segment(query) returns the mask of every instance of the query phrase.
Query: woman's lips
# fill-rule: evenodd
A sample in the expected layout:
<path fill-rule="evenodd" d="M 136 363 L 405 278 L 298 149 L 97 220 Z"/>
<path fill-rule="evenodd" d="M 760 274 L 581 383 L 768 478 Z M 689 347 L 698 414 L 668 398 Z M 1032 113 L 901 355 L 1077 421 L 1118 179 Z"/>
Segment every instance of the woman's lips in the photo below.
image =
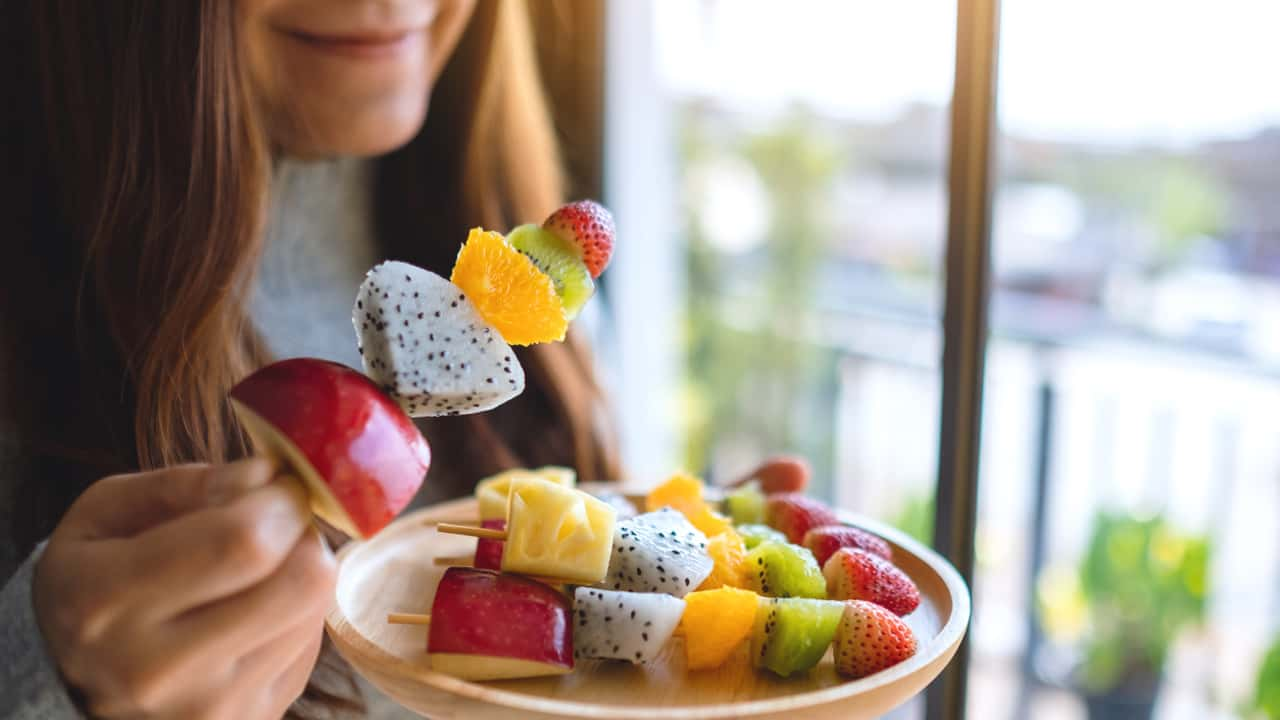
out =
<path fill-rule="evenodd" d="M 331 54 L 360 59 L 380 59 L 393 58 L 416 48 L 421 42 L 425 34 L 426 28 L 337 34 L 323 34 L 291 29 L 282 30 L 285 34 L 312 49 Z"/>

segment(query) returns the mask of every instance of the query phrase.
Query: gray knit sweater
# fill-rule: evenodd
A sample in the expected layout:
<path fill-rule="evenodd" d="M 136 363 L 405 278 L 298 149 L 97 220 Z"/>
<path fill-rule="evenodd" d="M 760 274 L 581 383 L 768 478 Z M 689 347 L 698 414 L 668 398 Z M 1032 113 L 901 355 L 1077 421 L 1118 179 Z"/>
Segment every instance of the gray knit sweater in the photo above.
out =
<path fill-rule="evenodd" d="M 351 160 L 283 163 L 278 169 L 273 187 L 272 212 L 265 251 L 252 304 L 254 318 L 276 357 L 304 356 L 323 357 L 359 368 L 350 319 L 350 306 L 365 270 L 377 260 L 371 225 L 369 163 Z M 0 699 L 0 720 L 58 720 L 81 718 L 47 652 L 35 620 L 31 599 L 32 571 L 40 553 L 39 549 L 9 578 L 0 593 Z M 0 444 L 0 477 L 23 472 L 21 462 Z M 392 711 L 374 697 L 372 714 L 387 718 Z"/>

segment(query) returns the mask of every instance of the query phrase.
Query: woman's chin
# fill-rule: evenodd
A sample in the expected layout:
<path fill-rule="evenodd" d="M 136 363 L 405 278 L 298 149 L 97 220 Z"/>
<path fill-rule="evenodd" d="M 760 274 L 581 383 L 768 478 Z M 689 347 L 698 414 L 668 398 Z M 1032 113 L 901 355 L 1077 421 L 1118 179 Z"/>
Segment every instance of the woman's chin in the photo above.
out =
<path fill-rule="evenodd" d="M 415 137 L 421 129 L 425 118 L 427 102 L 424 97 L 419 96 L 363 110 L 337 109 L 330 113 L 312 113 L 307 116 L 316 120 L 283 133 L 277 140 L 284 152 L 294 157 L 372 157 L 386 154 L 401 148 Z"/>

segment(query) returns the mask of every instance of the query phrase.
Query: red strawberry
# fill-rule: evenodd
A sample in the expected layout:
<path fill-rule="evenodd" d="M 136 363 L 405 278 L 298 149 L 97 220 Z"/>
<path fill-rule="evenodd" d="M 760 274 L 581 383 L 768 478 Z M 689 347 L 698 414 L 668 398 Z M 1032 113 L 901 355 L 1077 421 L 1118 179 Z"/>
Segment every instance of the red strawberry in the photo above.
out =
<path fill-rule="evenodd" d="M 844 525 L 825 525 L 810 529 L 803 538 L 802 544 L 813 552 L 819 566 L 824 566 L 828 559 L 838 550 L 844 548 L 857 548 L 888 560 L 892 558 L 891 548 L 887 542 L 879 537 L 858 528 Z"/>
<path fill-rule="evenodd" d="M 859 549 L 845 548 L 836 551 L 822 567 L 827 583 L 828 598 L 836 600 L 866 600 L 882 606 L 898 615 L 905 615 L 915 610 L 920 602 L 919 591 L 909 577 L 889 561 Z"/>
<path fill-rule="evenodd" d="M 790 543 L 800 544 L 808 530 L 814 527 L 839 523 L 833 509 L 821 501 L 796 493 L 785 493 L 768 496 L 765 506 L 765 522 L 770 526 L 786 535 Z"/>
<path fill-rule="evenodd" d="M 500 570 L 502 554 L 504 545 L 503 541 L 498 540 L 479 538 L 477 543 L 474 561 L 474 567 L 482 569 Z M 483 528 L 506 530 L 506 521 L 502 519 L 490 519 L 482 521 Z"/>
<path fill-rule="evenodd" d="M 802 492 L 807 485 L 811 473 L 809 464 L 805 459 L 797 456 L 780 455 L 768 458 L 750 473 L 732 483 L 730 487 L 738 487 L 752 481 L 758 482 L 763 493 L 769 495 L 780 493 Z"/>
<path fill-rule="evenodd" d="M 543 227 L 565 240 L 578 249 L 581 258 L 593 278 L 598 278 L 609 262 L 613 250 L 615 227 L 612 215 L 606 208 L 592 200 L 581 200 L 560 207 L 544 221 Z"/>
<path fill-rule="evenodd" d="M 911 629 L 899 618 L 884 608 L 871 602 L 853 600 L 845 603 L 845 608 L 834 639 L 833 650 L 836 671 L 841 675 L 856 679 L 865 677 L 898 664 L 916 653 L 917 641 Z"/>

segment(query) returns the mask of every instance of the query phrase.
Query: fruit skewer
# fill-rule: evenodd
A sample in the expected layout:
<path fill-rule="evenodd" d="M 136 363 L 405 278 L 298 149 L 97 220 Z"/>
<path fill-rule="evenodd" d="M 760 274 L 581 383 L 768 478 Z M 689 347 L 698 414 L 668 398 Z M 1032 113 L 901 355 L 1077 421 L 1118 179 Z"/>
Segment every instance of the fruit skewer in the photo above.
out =
<path fill-rule="evenodd" d="M 747 638 L 751 640 L 748 658 L 754 666 L 783 677 L 810 671 L 835 643 L 835 669 L 841 675 L 858 678 L 896 664 L 915 653 L 915 638 L 897 615 L 910 613 L 920 601 L 914 583 L 891 563 L 892 549 L 883 539 L 839 522 L 832 508 L 796 493 L 762 493 L 758 486 L 735 489 L 722 499 L 688 476 L 679 476 L 645 497 L 623 497 L 623 501 L 651 508 L 662 502 L 665 507 L 616 523 L 607 576 L 602 582 L 576 589 L 572 611 L 575 657 L 646 663 L 656 659 L 671 637 L 681 635 L 689 671 L 707 670 L 722 665 Z M 673 551 L 677 550 L 709 567 L 708 547 L 715 542 L 734 545 L 745 568 L 739 576 L 717 556 L 713 573 L 682 577 Z M 447 523 L 438 524 L 437 529 L 475 536 L 501 554 L 512 535 L 502 529 L 506 521 L 490 517 L 483 528 Z M 687 515 L 707 520 L 707 511 L 728 510 L 735 520 L 753 521 L 723 530 L 709 542 Z M 418 625 L 431 622 L 430 615 L 400 614 L 388 620 Z M 513 519 L 511 508 L 522 505 L 509 499 L 507 503 L 491 502 L 490 515 L 500 506 Z M 469 558 L 447 558 L 437 562 L 464 563 Z M 693 540 L 692 545 L 671 544 L 673 540 Z M 751 524 L 765 520 L 772 528 Z M 742 542 L 751 537 L 750 551 Z M 827 562 L 815 562 L 819 553 Z"/>
<path fill-rule="evenodd" d="M 476 537 L 482 541 L 498 541 L 502 542 L 499 568 L 505 572 L 553 578 L 580 585 L 592 585 L 602 580 L 609 566 L 617 512 L 613 507 L 583 492 L 537 477 L 521 477 L 511 483 L 507 500 L 508 506 L 505 527 L 480 527 L 447 523 L 435 524 L 438 532 Z"/>
<path fill-rule="evenodd" d="M 428 626 L 427 652 L 432 668 L 443 673 L 470 680 L 490 680 L 565 674 L 573 669 L 573 636 L 572 607 L 569 598 L 560 591 L 525 577 L 485 570 L 449 568 L 439 582 L 429 613 L 388 613 L 387 623 Z"/>
<path fill-rule="evenodd" d="M 353 538 L 366 538 L 381 530 L 408 504 L 424 480 L 430 463 L 430 446 L 408 417 L 455 415 L 489 410 L 520 394 L 524 386 L 524 372 L 510 345 L 561 340 L 571 319 L 594 292 L 594 281 L 610 260 L 615 230 L 610 212 L 590 200 L 562 206 L 540 226 L 523 226 L 512 244 L 500 234 L 474 229 L 459 253 L 449 280 L 403 262 L 385 262 L 370 269 L 360 287 L 351 313 L 365 374 L 324 360 L 297 358 L 265 366 L 240 381 L 229 393 L 231 408 L 259 454 L 268 457 L 306 486 L 314 514 Z"/>

